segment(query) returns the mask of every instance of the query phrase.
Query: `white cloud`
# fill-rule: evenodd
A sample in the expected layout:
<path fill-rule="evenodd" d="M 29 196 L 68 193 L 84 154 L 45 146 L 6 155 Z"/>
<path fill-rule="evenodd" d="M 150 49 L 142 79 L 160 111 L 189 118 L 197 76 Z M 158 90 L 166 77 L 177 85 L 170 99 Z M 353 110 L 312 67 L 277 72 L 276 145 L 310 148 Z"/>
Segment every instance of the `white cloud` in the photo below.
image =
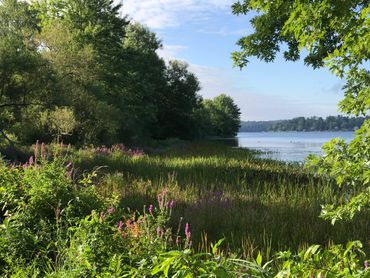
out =
<path fill-rule="evenodd" d="M 157 51 L 158 55 L 164 59 L 166 61 L 177 59 L 179 59 L 178 56 L 180 55 L 181 51 L 185 50 L 189 47 L 182 45 L 168 45 L 164 44 L 162 48 Z"/>
<path fill-rule="evenodd" d="M 151 28 L 161 29 L 162 28 L 178 26 L 179 25 L 190 22 L 199 22 L 212 15 L 215 11 L 224 10 L 230 10 L 230 7 L 234 0 L 181 0 L 183 1 L 175 0 L 126 0 L 122 1 L 123 5 L 122 13 L 130 15 L 129 16 L 134 20 L 145 24 Z M 119 0 L 115 2 L 120 2 Z"/>

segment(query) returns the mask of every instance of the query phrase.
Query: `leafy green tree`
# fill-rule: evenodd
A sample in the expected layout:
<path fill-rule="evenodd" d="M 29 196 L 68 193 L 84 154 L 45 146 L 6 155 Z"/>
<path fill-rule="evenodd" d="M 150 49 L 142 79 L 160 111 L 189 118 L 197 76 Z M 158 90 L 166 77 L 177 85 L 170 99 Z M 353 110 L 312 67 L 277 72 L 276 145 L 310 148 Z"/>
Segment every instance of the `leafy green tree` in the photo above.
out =
<path fill-rule="evenodd" d="M 186 63 L 178 61 L 171 61 L 166 70 L 165 75 L 167 83 L 167 87 L 160 97 L 160 100 L 158 110 L 158 120 L 160 128 L 160 138 L 178 137 L 184 139 L 190 139 L 194 137 L 195 128 L 197 125 L 195 111 L 200 108 L 201 102 L 201 98 L 197 93 L 200 89 L 200 85 L 196 76 L 188 70 L 188 66 Z"/>
<path fill-rule="evenodd" d="M 206 110 L 208 111 L 210 123 L 213 135 L 224 137 L 234 137 L 237 133 L 240 127 L 240 110 L 234 102 L 232 98 L 224 94 L 222 94 L 211 100 L 205 100 L 203 103 Z"/>
<path fill-rule="evenodd" d="M 123 55 L 125 63 L 125 70 L 128 74 L 124 75 L 124 81 L 121 87 L 124 93 L 120 100 L 122 107 L 127 107 L 123 111 L 123 118 L 127 119 L 122 123 L 121 136 L 125 138 L 129 137 L 136 142 L 158 135 L 160 129 L 157 118 L 158 108 L 161 104 L 161 97 L 163 93 L 167 88 L 167 82 L 165 77 L 166 67 L 164 60 L 159 57 L 156 51 L 162 47 L 161 41 L 147 28 L 137 23 L 132 23 L 127 27 L 125 40 L 123 44 L 124 50 Z"/>
<path fill-rule="evenodd" d="M 39 45 L 36 39 L 39 30 L 37 26 L 38 21 L 34 13 L 26 2 L 14 0 L 5 0 L 0 3 L 0 134 L 4 137 L 11 133 L 15 134 L 18 139 L 20 139 L 19 133 L 23 131 L 19 128 L 21 124 L 25 119 L 25 111 L 32 106 L 40 109 L 44 108 L 50 104 L 52 93 L 54 89 L 54 81 L 53 72 L 48 62 L 42 56 L 39 52 Z"/>
<path fill-rule="evenodd" d="M 233 53 L 233 58 L 237 66 L 244 67 L 249 63 L 248 57 L 254 56 L 267 62 L 273 61 L 278 52 L 282 51 L 286 60 L 297 61 L 303 53 L 305 64 L 317 68 L 325 66 L 334 74 L 346 80 L 346 84 L 343 89 L 345 95 L 339 106 L 343 113 L 358 115 L 366 115 L 370 108 L 370 72 L 368 66 L 368 62 L 370 58 L 370 8 L 369 1 L 359 0 L 350 0 L 338 1 L 334 0 L 316 1 L 291 0 L 284 1 L 244 0 L 233 4 L 233 12 L 240 15 L 253 11 L 258 12 L 251 21 L 254 28 L 254 33 L 239 40 L 240 51 Z M 340 186 L 354 186 L 365 188 L 361 194 L 351 199 L 348 203 L 337 206 L 328 206 L 323 211 L 323 215 L 335 220 L 353 217 L 357 211 L 370 206 L 370 170 L 369 166 L 370 156 L 370 121 L 366 120 L 363 126 L 356 134 L 356 138 L 348 145 L 342 140 L 333 140 L 324 147 L 326 154 L 323 158 L 311 157 L 309 165 L 316 165 L 321 173 L 335 177 Z"/>
<path fill-rule="evenodd" d="M 53 111 L 50 114 L 50 128 L 56 135 L 56 139 L 58 144 L 62 138 L 62 136 L 70 136 L 75 128 L 76 128 L 76 122 L 74 114 L 72 110 L 66 107 L 60 107 L 62 108 L 57 108 Z"/>
<path fill-rule="evenodd" d="M 43 56 L 50 61 L 57 73 L 59 84 L 58 90 L 60 106 L 71 106 L 76 117 L 79 127 L 76 133 L 72 138 L 76 143 L 104 143 L 108 144 L 117 141 L 121 119 L 121 108 L 116 103 L 122 94 L 121 85 L 121 75 L 128 71 L 122 70 L 122 55 L 123 49 L 122 44 L 128 22 L 119 16 L 118 11 L 121 6 L 113 5 L 113 1 L 68 1 L 39 0 L 34 2 L 33 8 L 37 11 L 40 21 L 39 25 L 42 31 L 39 38 Z"/>

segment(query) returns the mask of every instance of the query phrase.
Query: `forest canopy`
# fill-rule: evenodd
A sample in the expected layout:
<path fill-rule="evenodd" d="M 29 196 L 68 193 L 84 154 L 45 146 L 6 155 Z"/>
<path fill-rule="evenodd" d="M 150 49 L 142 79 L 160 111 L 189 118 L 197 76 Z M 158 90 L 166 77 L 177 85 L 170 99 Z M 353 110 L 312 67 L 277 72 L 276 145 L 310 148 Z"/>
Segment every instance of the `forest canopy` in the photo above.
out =
<path fill-rule="evenodd" d="M 239 128 L 239 113 L 224 113 L 222 120 L 214 120 L 221 111 L 226 111 L 230 105 L 239 110 L 229 97 L 227 102 L 218 103 L 217 111 L 209 106 L 211 100 L 205 102 L 199 94 L 200 88 L 199 80 L 185 62 L 175 61 L 166 62 L 156 53 L 163 45 L 156 35 L 147 28 L 137 23 L 132 23 L 125 17 L 120 16 L 121 5 L 116 5 L 110 0 L 36 0 L 32 1 L 4 0 L 0 3 L 0 138 L 26 145 L 39 140 L 47 142 L 59 140 L 76 144 L 112 144 L 117 142 L 140 143 L 153 139 L 163 139 L 175 137 L 183 139 L 192 139 L 216 135 L 233 136 Z M 225 127 L 228 117 L 232 117 L 230 126 Z"/>

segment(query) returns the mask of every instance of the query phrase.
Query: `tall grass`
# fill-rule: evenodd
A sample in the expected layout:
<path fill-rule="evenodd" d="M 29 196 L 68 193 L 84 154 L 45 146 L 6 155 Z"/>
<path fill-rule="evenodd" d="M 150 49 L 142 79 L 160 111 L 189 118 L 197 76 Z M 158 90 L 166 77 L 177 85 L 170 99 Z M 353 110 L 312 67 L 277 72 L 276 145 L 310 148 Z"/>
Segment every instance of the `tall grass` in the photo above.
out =
<path fill-rule="evenodd" d="M 148 155 L 130 155 L 117 151 L 101 154 L 92 149 L 81 150 L 74 152 L 75 163 L 80 172 L 91 170 L 98 166 L 105 166 L 99 170 L 104 175 L 99 181 L 99 190 L 104 194 L 109 195 L 113 192 L 119 195 L 121 206 L 141 210 L 145 204 L 154 203 L 158 193 L 165 191 L 175 200 L 174 220 L 181 217 L 192 226 L 193 241 L 196 248 L 207 250 L 210 241 L 215 241 L 222 237 L 226 238 L 226 249 L 239 254 L 246 258 L 255 257 L 258 251 L 262 251 L 264 258 L 268 258 L 275 251 L 288 249 L 295 251 L 312 244 L 331 245 L 359 239 L 368 245 L 368 230 L 370 226 L 370 218 L 363 213 L 351 223 L 340 223 L 333 226 L 319 218 L 321 204 L 341 202 L 346 197 L 346 192 L 337 188 L 330 179 L 319 178 L 305 170 L 299 165 L 257 158 L 255 153 L 249 150 L 232 148 L 216 142 L 199 142 L 184 145 L 166 152 Z M 178 222 L 172 223 L 175 229 Z"/>

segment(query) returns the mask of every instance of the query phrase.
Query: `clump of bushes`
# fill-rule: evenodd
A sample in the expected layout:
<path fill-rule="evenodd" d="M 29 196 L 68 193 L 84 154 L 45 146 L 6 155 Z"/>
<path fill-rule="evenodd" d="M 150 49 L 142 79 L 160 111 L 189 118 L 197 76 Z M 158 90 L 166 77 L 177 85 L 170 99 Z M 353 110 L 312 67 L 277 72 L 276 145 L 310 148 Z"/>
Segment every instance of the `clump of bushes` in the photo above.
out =
<path fill-rule="evenodd" d="M 325 250 L 318 246 L 313 246 L 296 255 L 289 252 L 278 253 L 271 261 L 265 262 L 260 254 L 255 261 L 240 260 L 222 249 L 222 240 L 210 246 L 209 251 L 201 253 L 194 251 L 192 244 L 191 228 L 188 223 L 180 223 L 178 230 L 174 232 L 168 225 L 173 210 L 176 206 L 166 193 L 159 194 L 157 205 L 148 204 L 141 213 L 119 206 L 119 198 L 100 194 L 96 186 L 96 172 L 73 175 L 73 167 L 68 158 L 56 155 L 50 159 L 41 151 L 42 155 L 31 157 L 25 165 L 13 165 L 0 160 L 0 275 L 6 277 L 175 277 L 370 277 L 370 272 L 359 242 L 350 243 L 345 247 L 338 245 Z"/>

